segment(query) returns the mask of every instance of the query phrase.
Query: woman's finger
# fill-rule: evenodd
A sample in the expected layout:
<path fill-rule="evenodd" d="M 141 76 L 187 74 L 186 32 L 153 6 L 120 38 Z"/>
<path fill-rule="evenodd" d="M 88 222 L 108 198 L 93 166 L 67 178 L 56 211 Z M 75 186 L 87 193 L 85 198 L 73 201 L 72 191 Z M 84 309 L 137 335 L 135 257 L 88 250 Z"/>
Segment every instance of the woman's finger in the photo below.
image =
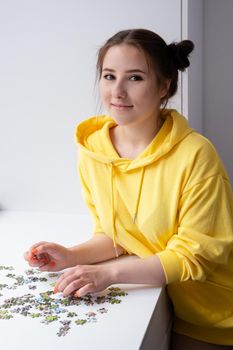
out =
<path fill-rule="evenodd" d="M 28 262 L 30 266 L 35 267 L 37 267 L 41 265 L 41 261 L 40 263 L 39 260 L 34 256 L 29 253 L 31 252 L 28 252 L 24 253 L 24 259 Z"/>
<path fill-rule="evenodd" d="M 34 244 L 30 247 L 30 251 L 31 251 L 36 248 L 43 244 L 49 243 L 45 241 L 41 241 L 39 242 L 38 242 Z"/>
<path fill-rule="evenodd" d="M 56 283 L 56 287 L 58 287 L 63 280 L 68 277 L 72 274 L 75 273 L 76 270 L 78 266 L 74 266 L 76 267 L 69 268 L 68 271 L 64 272 L 58 279 Z M 77 273 L 76 276 L 77 278 Z"/>
<path fill-rule="evenodd" d="M 26 253 L 26 260 L 28 260 L 35 259 L 36 261 L 37 255 L 39 253 L 38 248 L 42 243 L 48 243 L 46 242 L 43 241 L 39 242 L 31 246 L 29 250 Z"/>
<path fill-rule="evenodd" d="M 27 261 L 29 261 L 29 252 L 28 251 L 24 253 L 24 259 Z"/>
<path fill-rule="evenodd" d="M 66 287 L 76 279 L 77 279 L 77 276 L 75 274 L 71 273 L 68 274 L 61 279 L 58 280 L 55 286 L 54 290 L 55 294 L 57 292 L 63 292 Z"/>
<path fill-rule="evenodd" d="M 76 279 L 72 281 L 72 282 L 67 285 L 63 291 L 63 295 L 64 297 L 68 296 L 73 293 L 73 292 L 78 290 L 82 287 L 84 287 L 87 283 L 88 282 L 81 278 L 79 280 L 79 278 L 77 279 L 76 277 Z"/>
<path fill-rule="evenodd" d="M 24 259 L 27 261 L 29 261 L 33 259 L 34 256 L 35 258 L 34 253 L 33 255 L 31 251 L 28 251 L 24 253 Z"/>
<path fill-rule="evenodd" d="M 43 254 L 52 254 L 56 252 L 56 249 L 52 243 L 45 242 L 45 243 L 40 245 L 36 247 L 31 250 L 32 254 L 36 255 Z"/>
<path fill-rule="evenodd" d="M 40 262 L 37 260 L 33 261 L 35 260 L 29 260 L 28 262 L 29 266 L 36 268 L 41 266 L 42 265 L 41 262 Z"/>
<path fill-rule="evenodd" d="M 89 293 L 93 293 L 95 292 L 95 288 L 93 283 L 89 283 L 85 285 L 76 291 L 74 294 L 75 297 L 80 297 L 84 296 Z"/>
<path fill-rule="evenodd" d="M 55 261 L 49 261 L 49 262 L 44 264 L 40 266 L 39 265 L 39 270 L 42 271 L 58 271 L 59 269 L 58 270 L 57 265 Z"/>

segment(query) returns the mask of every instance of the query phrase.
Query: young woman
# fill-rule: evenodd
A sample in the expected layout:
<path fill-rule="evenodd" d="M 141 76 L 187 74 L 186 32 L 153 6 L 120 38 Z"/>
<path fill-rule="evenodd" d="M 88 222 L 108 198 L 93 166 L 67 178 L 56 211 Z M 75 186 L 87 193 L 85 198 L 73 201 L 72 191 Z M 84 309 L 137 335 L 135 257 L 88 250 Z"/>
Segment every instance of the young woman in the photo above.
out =
<path fill-rule="evenodd" d="M 81 245 L 67 248 L 55 243 L 41 242 L 34 244 L 25 254 L 25 259 L 33 266 L 43 271 L 55 271 L 70 267 L 57 281 L 55 291 L 63 292 L 64 297 L 74 292 L 77 297 L 102 290 L 114 283 L 148 283 L 157 286 L 167 285 L 167 290 L 174 307 L 175 318 L 172 349 L 222 349 L 233 344 L 233 202 L 229 179 L 213 146 L 208 140 L 190 128 L 186 119 L 175 110 L 165 108 L 168 101 L 177 91 L 178 70 L 182 71 L 189 66 L 189 55 L 193 49 L 193 43 L 188 40 L 167 45 L 161 37 L 151 31 L 142 29 L 120 31 L 109 39 L 100 50 L 97 63 L 100 96 L 108 115 L 93 117 L 80 123 L 76 132 L 79 149 L 79 172 L 85 201 L 90 210 L 94 224 L 94 237 Z M 102 265 L 97 263 L 118 257 L 123 254 L 135 255 L 134 259 L 113 260 L 110 264 Z"/>

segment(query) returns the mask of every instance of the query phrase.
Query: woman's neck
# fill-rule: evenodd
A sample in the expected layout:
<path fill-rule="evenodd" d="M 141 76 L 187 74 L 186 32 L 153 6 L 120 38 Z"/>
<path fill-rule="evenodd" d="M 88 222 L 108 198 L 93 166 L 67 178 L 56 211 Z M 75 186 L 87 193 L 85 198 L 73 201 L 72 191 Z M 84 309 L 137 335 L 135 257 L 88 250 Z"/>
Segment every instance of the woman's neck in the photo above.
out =
<path fill-rule="evenodd" d="M 159 131 L 163 123 L 163 119 L 159 116 L 157 117 L 149 118 L 139 123 L 132 124 L 128 125 L 118 125 L 110 129 L 110 135 L 113 145 L 120 156 L 125 158 L 134 159 L 149 145 Z"/>
<path fill-rule="evenodd" d="M 116 135 L 121 142 L 124 143 L 128 144 L 129 146 L 136 147 L 145 146 L 149 144 L 154 138 L 159 131 L 163 123 L 163 119 L 158 115 L 157 117 L 149 118 L 145 120 L 140 123 L 138 123 L 127 125 L 118 125 L 116 128 Z"/>

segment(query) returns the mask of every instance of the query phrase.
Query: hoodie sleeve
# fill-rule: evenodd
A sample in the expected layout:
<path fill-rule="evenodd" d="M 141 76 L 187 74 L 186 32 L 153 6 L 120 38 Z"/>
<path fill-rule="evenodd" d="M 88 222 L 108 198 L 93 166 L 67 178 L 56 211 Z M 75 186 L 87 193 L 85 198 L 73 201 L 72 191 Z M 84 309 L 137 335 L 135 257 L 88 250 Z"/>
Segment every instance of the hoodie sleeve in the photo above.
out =
<path fill-rule="evenodd" d="M 233 214 L 232 193 L 229 181 L 224 175 L 214 175 L 203 180 L 194 185 L 183 193 L 180 199 L 179 208 L 178 228 L 176 233 L 172 236 L 168 242 L 165 250 L 157 254 L 163 266 L 168 284 L 175 282 L 180 282 L 190 280 L 205 280 L 208 274 L 213 271 L 218 264 L 226 264 L 233 245 Z"/>
<path fill-rule="evenodd" d="M 90 211 L 91 216 L 93 224 L 93 234 L 102 233 L 103 233 L 98 214 L 97 214 L 95 206 L 93 202 L 90 190 L 85 180 L 85 179 L 81 166 L 80 162 L 78 165 L 78 171 L 82 189 L 82 194 L 84 201 L 86 205 Z"/>

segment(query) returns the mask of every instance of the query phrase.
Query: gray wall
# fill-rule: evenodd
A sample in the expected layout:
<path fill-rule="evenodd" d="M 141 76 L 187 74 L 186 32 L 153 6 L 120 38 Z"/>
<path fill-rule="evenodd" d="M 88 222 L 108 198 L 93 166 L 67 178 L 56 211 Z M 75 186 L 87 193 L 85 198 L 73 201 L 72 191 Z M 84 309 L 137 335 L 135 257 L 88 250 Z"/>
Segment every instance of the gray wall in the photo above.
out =
<path fill-rule="evenodd" d="M 203 132 L 214 144 L 222 159 L 233 183 L 233 115 L 231 107 L 233 96 L 233 0 L 204 0 L 204 40 L 203 51 L 204 55 L 203 76 L 203 91 L 204 95 L 203 104 Z"/>

